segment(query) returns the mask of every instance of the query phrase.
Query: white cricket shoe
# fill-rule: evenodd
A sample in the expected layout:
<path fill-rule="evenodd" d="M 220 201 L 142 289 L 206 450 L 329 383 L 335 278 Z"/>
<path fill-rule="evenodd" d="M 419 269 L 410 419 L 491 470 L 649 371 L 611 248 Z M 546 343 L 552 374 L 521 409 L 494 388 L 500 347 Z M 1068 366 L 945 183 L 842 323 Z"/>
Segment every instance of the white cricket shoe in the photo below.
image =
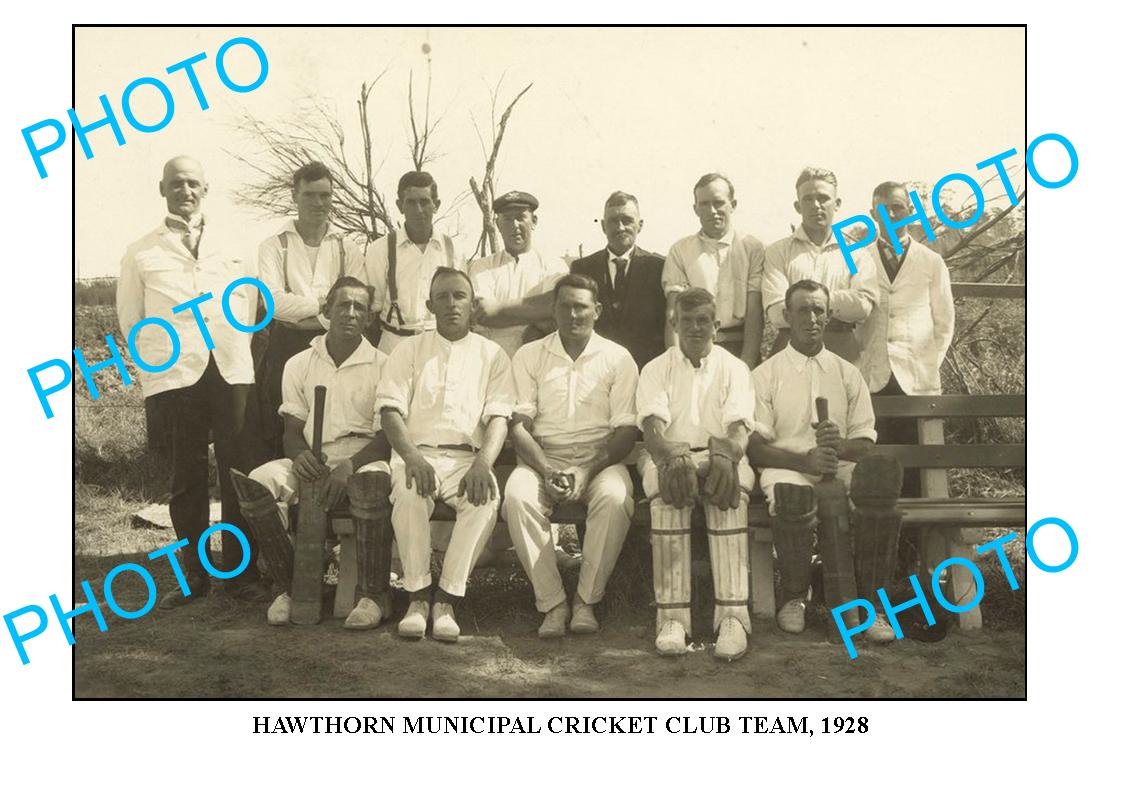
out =
<path fill-rule="evenodd" d="M 593 607 L 583 602 L 580 597 L 575 597 L 572 612 L 572 618 L 569 624 L 569 629 L 576 634 L 593 634 L 598 632 L 600 628 Z"/>
<path fill-rule="evenodd" d="M 344 627 L 348 629 L 374 629 L 381 623 L 383 616 L 382 610 L 377 602 L 364 596 L 357 603 L 345 620 Z"/>
<path fill-rule="evenodd" d="M 424 637 L 429 613 L 429 602 L 424 600 L 415 600 L 410 602 L 407 612 L 398 625 L 398 634 L 404 638 L 419 639 Z"/>
<path fill-rule="evenodd" d="M 536 633 L 540 639 L 554 639 L 563 637 L 565 633 L 566 622 L 569 615 L 568 605 L 563 601 L 548 611 Z"/>
<path fill-rule="evenodd" d="M 685 654 L 687 650 L 685 629 L 681 623 L 675 620 L 669 620 L 661 626 L 655 643 L 658 654 L 666 656 L 681 655 Z"/>
<path fill-rule="evenodd" d="M 897 639 L 896 634 L 891 625 L 883 614 L 877 614 L 873 623 L 866 631 L 867 638 L 876 643 L 888 643 Z"/>
<path fill-rule="evenodd" d="M 714 650 L 714 656 L 720 659 L 728 661 L 734 661 L 745 655 L 748 649 L 748 634 L 744 626 L 736 617 L 728 616 L 721 621 L 717 640 Z"/>
<path fill-rule="evenodd" d="M 787 601 L 781 608 L 777 615 L 777 622 L 780 629 L 786 632 L 795 634 L 802 633 L 805 628 L 805 601 L 798 598 Z"/>
<path fill-rule="evenodd" d="M 267 624 L 276 626 L 285 625 L 290 623 L 291 609 L 291 599 L 289 593 L 282 593 L 276 597 L 270 606 L 267 610 Z"/>
<path fill-rule="evenodd" d="M 435 603 L 432 610 L 433 624 L 433 639 L 444 642 L 458 642 L 460 629 L 456 621 L 453 608 L 449 603 Z"/>

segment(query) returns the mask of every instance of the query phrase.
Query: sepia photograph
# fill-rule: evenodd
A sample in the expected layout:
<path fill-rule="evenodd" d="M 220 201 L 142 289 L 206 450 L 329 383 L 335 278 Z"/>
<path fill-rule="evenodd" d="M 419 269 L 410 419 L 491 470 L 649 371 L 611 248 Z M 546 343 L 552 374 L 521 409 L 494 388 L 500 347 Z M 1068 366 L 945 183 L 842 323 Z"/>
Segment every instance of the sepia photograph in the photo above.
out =
<path fill-rule="evenodd" d="M 1047 570 L 1026 543 L 1026 192 L 1062 185 L 1076 173 L 1076 151 L 1065 136 L 1026 127 L 1026 26 L 857 27 L 212 27 L 76 25 L 73 30 L 74 264 L 74 590 L 86 614 L 74 622 L 74 699 L 1027 699 L 1026 567 Z M 68 159 L 46 123 L 24 136 L 42 178 Z M 46 417 L 69 399 L 46 364 L 28 371 Z"/>

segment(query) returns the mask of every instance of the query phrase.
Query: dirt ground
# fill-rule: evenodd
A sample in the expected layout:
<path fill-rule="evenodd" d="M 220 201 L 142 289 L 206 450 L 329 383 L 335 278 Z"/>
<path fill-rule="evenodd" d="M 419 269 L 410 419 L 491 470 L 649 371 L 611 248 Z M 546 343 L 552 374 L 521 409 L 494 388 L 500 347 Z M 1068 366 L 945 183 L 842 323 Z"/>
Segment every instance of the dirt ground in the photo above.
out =
<path fill-rule="evenodd" d="M 987 629 L 974 635 L 954 631 L 946 640 L 931 645 L 905 639 L 885 647 L 859 646 L 859 657 L 851 662 L 842 646 L 828 643 L 823 625 L 811 625 L 801 637 L 781 633 L 771 621 L 755 620 L 749 655 L 731 664 L 714 660 L 710 643 L 679 659 L 663 659 L 653 652 L 653 610 L 628 609 L 619 599 L 604 609 L 600 635 L 542 642 L 535 634 L 537 623 L 527 582 L 512 567 L 499 567 L 476 578 L 458 615 L 463 634 L 458 644 L 398 639 L 390 622 L 373 631 L 347 631 L 326 609 L 323 623 L 315 627 L 269 627 L 264 620 L 266 605 L 233 601 L 217 585 L 206 599 L 174 611 L 155 610 L 139 620 L 120 620 L 103 607 L 110 629 L 102 634 L 88 615 L 76 622 L 75 697 L 162 697 L 549 698 L 906 697 L 985 698 L 1025 696 L 1025 634 L 1018 629 Z M 77 558 L 77 574 L 99 588 L 105 572 L 124 560 L 147 563 L 141 555 Z M 128 576 L 115 583 L 115 595 L 123 606 L 134 611 L 145 599 L 139 579 Z M 160 595 L 175 587 L 172 576 L 152 566 Z M 395 596 L 395 619 L 405 611 L 404 594 Z"/>

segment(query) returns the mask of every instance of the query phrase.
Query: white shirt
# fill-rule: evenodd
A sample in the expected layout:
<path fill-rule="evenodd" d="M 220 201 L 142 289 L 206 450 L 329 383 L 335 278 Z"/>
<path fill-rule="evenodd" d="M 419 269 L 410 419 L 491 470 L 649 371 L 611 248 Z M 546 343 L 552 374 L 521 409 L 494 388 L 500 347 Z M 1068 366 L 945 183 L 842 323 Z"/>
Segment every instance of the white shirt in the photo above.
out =
<path fill-rule="evenodd" d="M 517 400 L 514 411 L 534 421 L 533 436 L 544 447 L 589 445 L 604 441 L 616 427 L 635 426 L 635 397 L 639 369 L 625 348 L 594 333 L 582 353 L 574 361 L 566 352 L 558 334 L 554 332 L 545 338 L 525 344 L 516 353 L 512 363 Z"/>
<path fill-rule="evenodd" d="M 863 349 L 858 365 L 872 392 L 885 388 L 891 374 L 895 375 L 902 390 L 909 395 L 941 394 L 940 367 L 951 343 L 955 324 L 955 310 L 948 269 L 941 256 L 920 243 L 910 242 L 906 248 L 902 264 L 894 280 L 890 281 L 879 253 L 874 247 L 880 291 L 880 300 L 862 329 Z"/>
<path fill-rule="evenodd" d="M 391 354 L 376 393 L 375 412 L 391 407 L 402 413 L 411 441 L 416 445 L 430 446 L 471 444 L 476 450 L 482 446 L 484 425 L 490 417 L 510 417 L 515 399 L 509 358 L 497 344 L 472 332 L 456 342 L 449 341 L 435 330 L 402 340 Z"/>
<path fill-rule="evenodd" d="M 823 284 L 830 291 L 830 310 L 832 317 L 845 322 L 859 324 L 866 320 L 879 298 L 876 264 L 865 247 L 851 253 L 858 273 L 851 276 L 844 256 L 832 233 L 821 246 L 813 244 L 801 224 L 792 235 L 770 245 L 765 252 L 762 298 L 767 317 L 776 328 L 789 328 L 782 315 L 785 294 L 789 286 L 800 280 L 809 279 Z"/>
<path fill-rule="evenodd" d="M 677 242 L 671 247 L 664 264 L 662 283 L 666 296 L 693 287 L 705 288 L 715 297 L 717 305 L 717 319 L 723 328 L 742 325 L 745 318 L 748 292 L 760 292 L 764 261 L 764 247 L 756 237 L 739 235 L 732 229 L 720 239 L 710 238 L 700 231 Z"/>
<path fill-rule="evenodd" d="M 432 277 L 437 267 L 449 267 L 464 270 L 463 258 L 457 254 L 450 238 L 434 233 L 423 249 L 412 241 L 403 228 L 396 232 L 396 274 L 397 304 L 405 324 L 400 324 L 396 312 L 389 318 L 387 312 L 391 306 L 388 279 L 389 262 L 388 255 L 389 236 L 383 236 L 368 246 L 365 263 L 365 282 L 375 289 L 374 310 L 393 327 L 411 330 L 431 330 L 436 328 L 435 318 L 425 307 Z"/>
<path fill-rule="evenodd" d="M 515 303 L 527 297 L 550 292 L 558 280 L 569 272 L 564 260 L 547 260 L 536 250 L 532 249 L 516 258 L 504 249 L 487 257 L 470 261 L 467 266 L 467 272 L 473 283 L 476 295 L 506 304 Z M 511 358 L 522 344 L 527 324 L 518 324 L 510 326 L 493 328 L 481 327 L 474 331 L 498 343 Z"/>
<path fill-rule="evenodd" d="M 129 246 L 122 260 L 116 295 L 119 322 L 126 340 L 134 325 L 146 317 L 159 317 L 171 323 L 180 343 L 179 356 L 171 367 L 159 373 L 140 371 L 139 380 L 145 397 L 195 384 L 203 374 L 212 353 L 222 377 L 229 384 L 253 383 L 253 367 L 250 349 L 251 334 L 238 331 L 227 322 L 222 309 L 222 296 L 229 284 L 238 278 L 258 276 L 252 260 L 237 249 L 225 246 L 216 227 L 207 221 L 199 238 L 197 259 L 182 243 L 182 232 L 171 230 L 165 222 Z M 153 367 L 167 362 L 172 355 L 172 343 L 168 333 L 157 325 L 145 325 L 138 334 L 136 343 L 140 358 Z M 247 327 L 255 322 L 258 292 L 250 285 L 241 285 L 232 293 L 229 305 L 234 318 Z M 209 351 L 191 309 L 173 313 L 171 308 L 209 292 L 213 298 L 196 305 L 213 340 L 214 350 Z"/>
<path fill-rule="evenodd" d="M 265 239 L 258 248 L 258 262 L 261 280 L 269 287 L 274 299 L 274 319 L 295 322 L 320 314 L 322 304 L 331 286 L 344 274 L 362 279 L 362 254 L 358 246 L 338 230 L 330 227 L 318 247 L 307 247 L 296 229 L 294 219 L 288 219 L 278 233 Z M 344 263 L 340 263 L 340 245 L 342 241 Z M 281 235 L 286 239 L 286 246 L 282 248 Z"/>
<path fill-rule="evenodd" d="M 815 434 L 811 424 L 818 421 L 814 400 L 820 396 L 827 398 L 829 419 L 837 424 L 844 439 L 865 438 L 876 442 L 875 420 L 869 391 L 858 369 L 853 365 L 825 348 L 812 358 L 802 355 L 789 345 L 754 369 L 753 376 L 756 395 L 756 431 L 768 442 L 783 450 L 802 454 L 816 446 Z"/>
<path fill-rule="evenodd" d="M 656 417 L 668 424 L 662 435 L 669 441 L 689 443 L 692 449 L 707 448 L 710 436 L 727 437 L 729 425 L 739 421 L 744 423 L 750 433 L 754 430 L 754 392 L 749 370 L 745 363 L 716 344 L 696 369 L 679 347 L 670 348 L 647 364 L 640 375 L 636 399 L 637 423 L 641 428 L 647 417 Z"/>
<path fill-rule="evenodd" d="M 388 357 L 373 347 L 364 337 L 354 352 L 337 368 L 327 349 L 325 335 L 314 338 L 309 348 L 291 357 L 285 365 L 282 380 L 282 403 L 277 412 L 305 421 L 310 418 L 314 404 L 315 386 L 322 385 L 327 387 L 322 442 L 326 444 L 348 436 L 372 437 L 381 428 L 379 415 L 374 411 L 376 390 Z M 305 423 L 304 438 L 310 446 L 314 440 L 312 423 Z"/>

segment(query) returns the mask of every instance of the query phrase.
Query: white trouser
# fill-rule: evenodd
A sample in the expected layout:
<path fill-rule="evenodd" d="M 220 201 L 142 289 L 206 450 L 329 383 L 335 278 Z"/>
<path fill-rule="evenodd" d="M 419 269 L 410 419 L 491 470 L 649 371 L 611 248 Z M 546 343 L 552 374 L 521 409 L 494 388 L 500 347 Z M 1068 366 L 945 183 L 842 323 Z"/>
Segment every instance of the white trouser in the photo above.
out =
<path fill-rule="evenodd" d="M 391 457 L 392 509 L 392 522 L 403 569 L 403 587 L 413 593 L 429 587 L 432 581 L 430 570 L 431 548 L 430 516 L 438 499 L 452 506 L 458 514 L 444 558 L 439 587 L 453 596 L 464 596 L 468 578 L 495 525 L 499 507 L 498 486 L 493 473 L 492 480 L 497 496 L 480 506 L 473 505 L 465 495 L 457 495 L 463 478 L 476 456 L 468 451 L 428 448 L 420 449 L 435 472 L 436 489 L 434 497 L 422 498 L 416 490 L 416 485 L 407 488 L 404 463 L 396 453 Z"/>
<path fill-rule="evenodd" d="M 288 523 L 288 507 L 297 503 L 299 480 L 293 469 L 293 459 L 283 458 L 268 462 L 256 468 L 249 474 L 249 478 L 261 484 L 274 496 L 278 503 L 278 510 L 287 529 Z M 323 445 L 322 450 L 326 458 L 326 466 L 332 468 L 354 455 L 370 442 L 370 438 L 355 436 L 347 436 Z M 357 472 L 379 471 L 389 473 L 389 464 L 383 461 L 366 463 Z"/>
<path fill-rule="evenodd" d="M 537 611 L 545 612 L 566 601 L 566 595 L 557 566 L 550 520 L 553 502 L 545 491 L 541 474 L 521 463 L 512 473 L 506 484 L 503 506 L 503 516 L 508 525 L 512 543 L 534 589 Z M 601 471 L 590 481 L 586 481 L 583 493 L 575 498 L 587 505 L 586 531 L 582 547 L 582 557 L 577 594 L 589 606 L 600 602 L 626 537 L 634 510 L 631 478 L 625 466 L 617 463 Z M 559 452 L 545 451 L 551 467 L 561 470 L 573 466 L 586 477 L 589 469 L 572 465 L 573 457 L 562 457 Z"/>
<path fill-rule="evenodd" d="M 777 468 L 764 468 L 761 472 L 761 488 L 766 497 L 770 515 L 775 516 L 776 512 L 774 504 L 774 488 L 776 483 L 785 483 L 809 486 L 813 486 L 820 481 L 821 477 L 792 470 Z M 840 461 L 837 476 L 849 495 L 852 474 L 856 462 Z"/>
<path fill-rule="evenodd" d="M 662 500 L 658 493 L 658 469 L 645 450 L 638 462 L 646 494 L 651 496 L 651 520 L 657 632 L 666 621 L 675 620 L 682 624 L 687 633 L 691 634 L 690 603 L 691 581 L 691 506 L 680 509 Z M 741 499 L 737 508 L 726 510 L 704 503 L 715 598 L 713 625 L 715 631 L 725 617 L 733 616 L 747 628 L 751 627 L 747 604 L 749 592 L 748 513 L 749 494 L 756 479 L 744 456 L 738 464 L 738 474 L 742 489 Z M 691 452 L 696 467 L 709 463 L 709 451 Z M 699 491 L 704 483 L 704 477 L 700 477 Z"/>

